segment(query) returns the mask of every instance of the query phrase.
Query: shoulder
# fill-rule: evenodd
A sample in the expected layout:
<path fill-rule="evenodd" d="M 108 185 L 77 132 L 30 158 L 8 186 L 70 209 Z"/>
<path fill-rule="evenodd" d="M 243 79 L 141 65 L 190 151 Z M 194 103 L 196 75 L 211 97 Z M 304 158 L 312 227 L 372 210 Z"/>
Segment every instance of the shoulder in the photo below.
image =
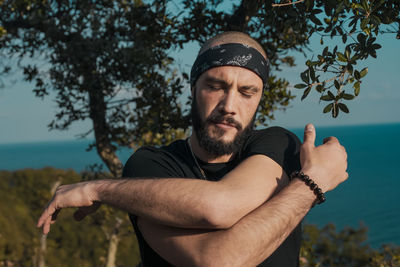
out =
<path fill-rule="evenodd" d="M 156 147 L 152 146 L 145 146 L 140 148 L 129 158 L 124 167 L 123 174 L 124 177 L 179 177 L 181 174 L 179 170 L 182 165 L 182 157 L 185 152 L 185 140 L 178 140 L 167 146 Z"/>
<path fill-rule="evenodd" d="M 300 140 L 295 134 L 288 130 L 281 127 L 276 126 L 258 130 L 254 130 L 248 139 L 245 145 L 251 147 L 255 145 L 266 145 L 282 149 L 284 147 L 290 147 L 295 148 L 301 144 Z"/>
<path fill-rule="evenodd" d="M 288 173 L 298 168 L 299 164 L 299 154 L 301 142 L 295 134 L 285 128 L 279 127 L 270 127 L 268 128 L 254 131 L 248 139 L 244 147 L 242 157 L 245 158 L 257 154 L 261 154 L 269 157 L 275 161 L 284 168 L 284 170 Z"/>

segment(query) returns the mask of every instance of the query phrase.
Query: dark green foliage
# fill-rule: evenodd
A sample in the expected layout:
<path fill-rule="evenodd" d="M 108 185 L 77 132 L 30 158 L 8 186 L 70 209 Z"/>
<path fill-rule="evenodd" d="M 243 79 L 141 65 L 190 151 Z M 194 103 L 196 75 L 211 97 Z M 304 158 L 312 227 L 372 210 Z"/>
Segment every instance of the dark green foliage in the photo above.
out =
<path fill-rule="evenodd" d="M 399 22 L 400 2 L 395 0 L 388 1 L 382 0 L 376 1 L 360 0 L 342 0 L 320 1 L 306 0 L 303 5 L 307 6 L 306 12 L 314 12 L 319 9 L 319 16 L 322 20 L 310 17 L 311 21 L 309 25 L 311 27 L 310 35 L 318 35 L 321 39 L 321 45 L 323 45 L 323 38 L 329 38 L 331 39 L 340 38 L 343 48 L 325 46 L 321 54 L 313 55 L 314 60 L 308 60 L 306 63 L 307 69 L 301 75 L 302 79 L 308 86 L 304 95 L 308 95 L 309 89 L 314 87 L 319 93 L 323 94 L 327 91 L 333 89 L 335 96 L 329 99 L 322 95 L 320 100 L 331 101 L 323 110 L 324 113 L 332 111 L 332 117 L 337 117 L 340 110 L 346 113 L 350 113 L 348 107 L 342 102 L 345 100 L 350 100 L 359 95 L 362 79 L 368 73 L 368 67 L 361 70 L 355 69 L 356 65 L 361 61 L 371 57 L 377 58 L 377 50 L 383 47 L 377 42 L 379 36 L 385 33 L 389 33 L 395 35 L 399 30 Z M 303 80 L 303 74 L 312 73 L 311 79 Z M 304 88 L 297 84 L 296 88 Z M 341 43 L 338 39 L 337 43 Z"/>
<path fill-rule="evenodd" d="M 35 262 L 38 254 L 39 242 L 41 235 L 40 230 L 35 227 L 39 215 L 50 198 L 50 191 L 53 184 L 60 179 L 63 184 L 81 181 L 81 177 L 73 171 L 56 170 L 51 168 L 36 170 L 30 169 L 12 172 L 0 171 L 0 267 L 7 262 L 20 266 L 36 266 Z M 108 244 L 105 227 L 98 223 L 99 217 L 104 217 L 103 213 L 110 210 L 102 208 L 96 215 L 88 218 L 81 222 L 74 221 L 72 216 L 73 210 L 63 210 L 58 218 L 59 222 L 53 225 L 52 230 L 48 236 L 46 262 L 50 266 L 103 266 L 106 260 Z M 121 266 L 136 266 L 140 259 L 135 237 L 130 225 L 125 225 L 122 230 L 116 265 Z M 109 223 L 113 223 L 111 219 Z"/>
<path fill-rule="evenodd" d="M 303 266 L 325 266 L 329 267 L 352 266 L 380 266 L 384 267 L 399 266 L 400 262 L 400 247 L 384 245 L 378 250 L 372 249 L 367 243 L 367 227 L 362 225 L 357 229 L 346 227 L 338 232 L 333 224 L 329 224 L 319 230 L 315 225 L 305 225 L 303 231 L 303 241 L 300 259 Z"/>

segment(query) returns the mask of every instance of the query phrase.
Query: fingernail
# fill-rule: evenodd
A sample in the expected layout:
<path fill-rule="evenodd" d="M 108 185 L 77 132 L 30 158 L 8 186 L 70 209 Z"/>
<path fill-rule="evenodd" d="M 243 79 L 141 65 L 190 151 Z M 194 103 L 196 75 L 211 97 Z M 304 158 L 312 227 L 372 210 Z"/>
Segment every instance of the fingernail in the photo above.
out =
<path fill-rule="evenodd" d="M 314 130 L 314 126 L 311 124 L 307 124 L 305 128 L 305 131 L 313 131 Z"/>

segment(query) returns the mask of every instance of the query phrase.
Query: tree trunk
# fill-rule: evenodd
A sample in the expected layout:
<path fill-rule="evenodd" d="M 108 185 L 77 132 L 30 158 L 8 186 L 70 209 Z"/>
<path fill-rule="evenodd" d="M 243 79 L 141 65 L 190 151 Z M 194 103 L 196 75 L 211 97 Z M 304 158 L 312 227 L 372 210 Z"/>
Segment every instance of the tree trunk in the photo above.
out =
<path fill-rule="evenodd" d="M 40 267 L 44 267 L 46 266 L 45 259 L 47 248 L 47 235 L 42 235 L 40 239 L 40 243 L 38 257 L 37 266 Z M 53 195 L 54 195 L 57 188 L 61 183 L 62 179 L 61 177 L 58 177 L 58 179 L 52 186 L 50 191 L 52 196 Z"/>
<path fill-rule="evenodd" d="M 116 220 L 116 224 L 115 222 L 114 228 L 110 236 L 109 237 L 109 244 L 107 258 L 106 267 L 114 267 L 116 266 L 115 261 L 116 263 L 116 255 L 118 247 L 119 242 L 120 240 L 118 235 L 119 233 L 119 229 L 121 225 L 123 220 L 122 219 L 117 217 Z"/>
<path fill-rule="evenodd" d="M 115 178 L 120 178 L 122 175 L 122 170 L 123 166 L 122 163 L 116 154 L 116 147 L 112 145 L 109 137 L 110 131 L 107 124 L 106 119 L 107 105 L 104 99 L 104 93 L 102 92 L 101 85 L 94 85 L 90 91 L 89 89 L 90 109 L 90 116 L 93 122 L 93 126 L 95 138 L 97 153 Z M 109 244 L 106 263 L 106 267 L 116 267 L 116 257 L 119 241 L 119 229 L 123 220 L 118 217 L 109 237 Z"/>
<path fill-rule="evenodd" d="M 106 120 L 106 113 L 107 107 L 104 98 L 105 97 L 100 85 L 89 90 L 90 108 L 90 118 L 92 119 L 96 145 L 97 152 L 104 163 L 110 171 L 114 177 L 118 178 L 122 176 L 122 163 L 116 154 L 116 147 L 112 145 L 108 136 L 109 132 L 108 126 Z"/>

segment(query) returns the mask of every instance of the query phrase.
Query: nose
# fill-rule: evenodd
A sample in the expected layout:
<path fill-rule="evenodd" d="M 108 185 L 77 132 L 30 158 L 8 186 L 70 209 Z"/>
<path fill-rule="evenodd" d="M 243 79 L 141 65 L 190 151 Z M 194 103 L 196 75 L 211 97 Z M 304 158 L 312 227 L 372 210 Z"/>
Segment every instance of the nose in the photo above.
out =
<path fill-rule="evenodd" d="M 234 91 L 235 90 L 229 89 L 227 90 L 225 90 L 224 94 L 221 99 L 219 105 L 219 109 L 221 113 L 226 114 L 235 115 L 236 113 L 236 105 L 237 97 Z"/>

